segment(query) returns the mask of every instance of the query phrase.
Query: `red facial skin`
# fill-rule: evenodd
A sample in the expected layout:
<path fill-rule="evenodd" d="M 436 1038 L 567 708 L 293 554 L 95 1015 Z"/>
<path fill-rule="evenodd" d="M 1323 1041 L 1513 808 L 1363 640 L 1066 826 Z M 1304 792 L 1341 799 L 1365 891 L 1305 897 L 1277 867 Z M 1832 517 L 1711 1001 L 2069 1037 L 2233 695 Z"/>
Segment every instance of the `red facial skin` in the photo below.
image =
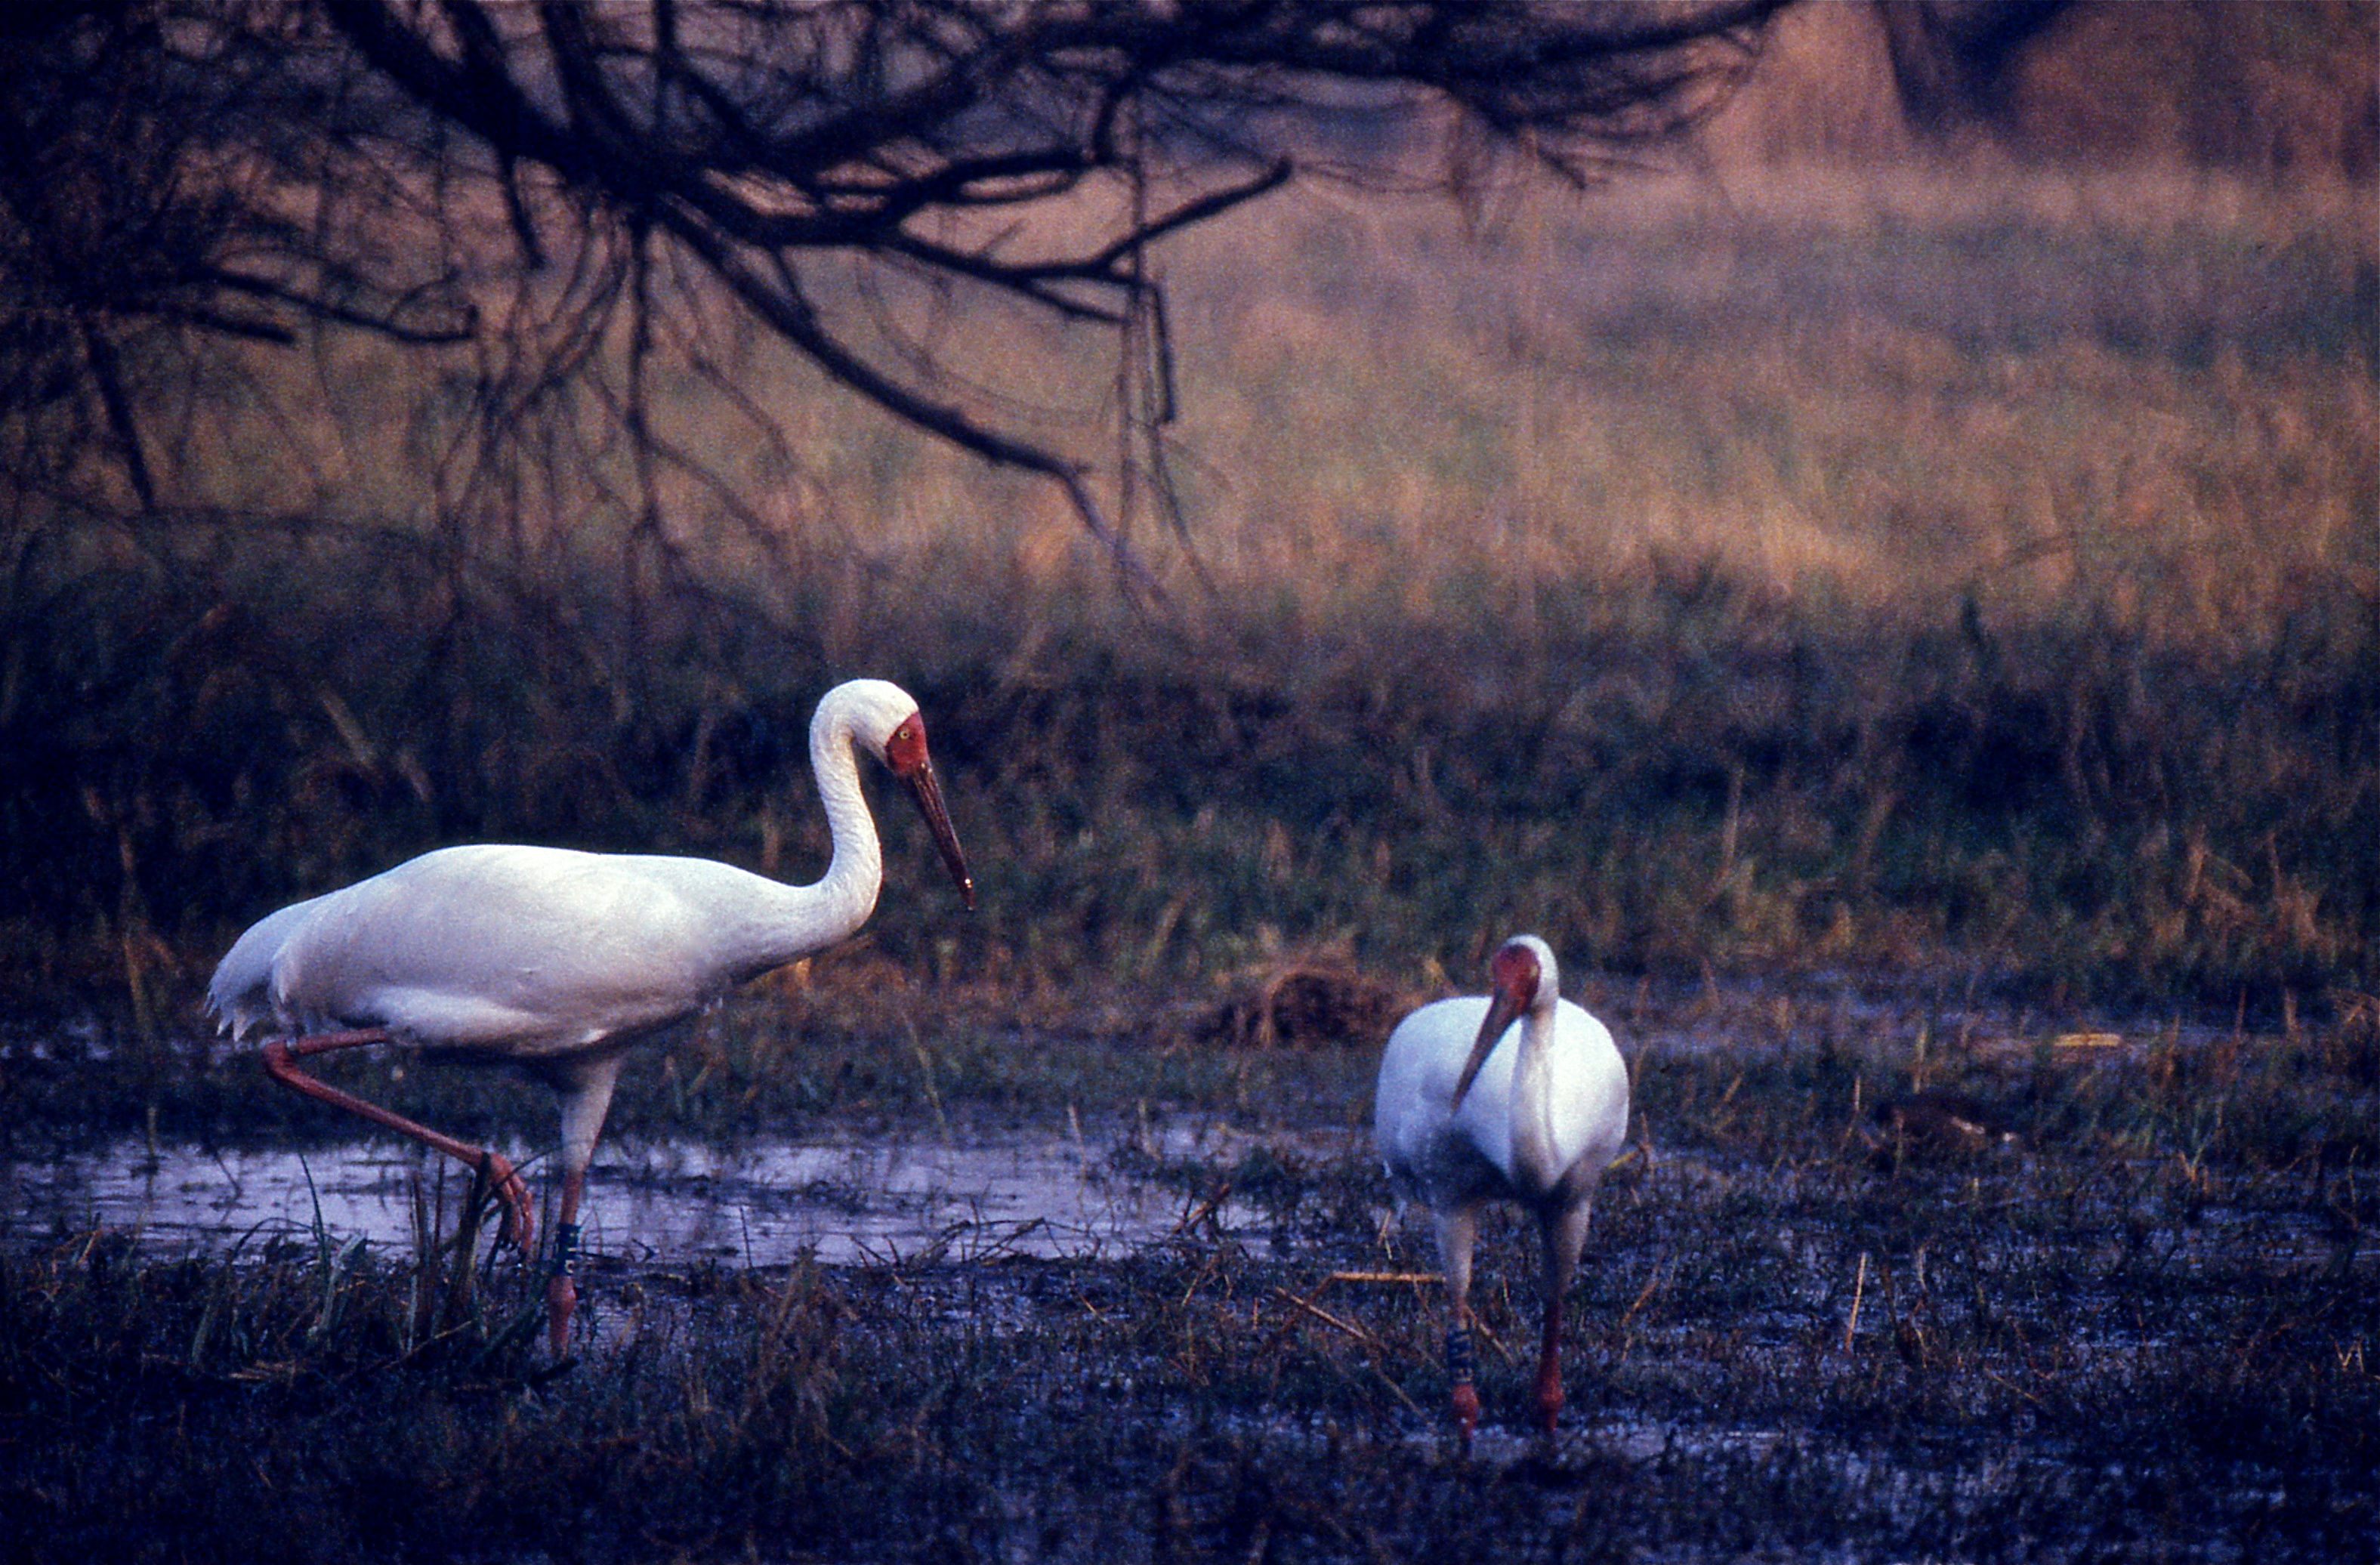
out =
<path fill-rule="evenodd" d="M 885 743 L 882 756 L 888 768 L 908 786 L 931 831 L 950 874 L 967 906 L 973 907 L 974 892 L 971 878 L 941 798 L 929 753 L 921 714 L 912 713 L 895 728 Z"/>
<path fill-rule="evenodd" d="M 886 742 L 884 755 L 886 764 L 896 775 L 905 780 L 930 764 L 921 714 L 912 714 L 894 730 Z"/>
<path fill-rule="evenodd" d="M 1536 954 L 1525 944 L 1512 943 L 1500 948 L 1490 961 L 1491 987 L 1517 1011 L 1524 1008 L 1535 996 L 1542 974 Z"/>

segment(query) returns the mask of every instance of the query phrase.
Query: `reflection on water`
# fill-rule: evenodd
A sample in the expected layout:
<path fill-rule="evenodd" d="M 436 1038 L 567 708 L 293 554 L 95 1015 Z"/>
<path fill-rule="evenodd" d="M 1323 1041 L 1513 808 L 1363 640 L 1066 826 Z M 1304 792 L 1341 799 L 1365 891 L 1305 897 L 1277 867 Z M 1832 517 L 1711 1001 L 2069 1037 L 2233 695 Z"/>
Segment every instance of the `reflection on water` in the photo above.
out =
<path fill-rule="evenodd" d="M 598 1155 L 581 1217 L 590 1249 L 629 1257 L 780 1265 L 809 1250 L 829 1265 L 910 1258 L 938 1247 L 953 1258 L 1002 1252 L 1063 1258 L 1118 1254 L 1176 1231 L 1196 1204 L 1115 1170 L 1105 1148 L 1074 1140 L 1015 1137 L 1003 1140 L 768 1142 L 726 1148 L 682 1143 L 606 1147 Z M 297 1152 L 211 1150 L 127 1142 L 41 1163 L 0 1161 L 0 1241 L 102 1224 L 134 1232 L 145 1246 L 168 1253 L 221 1251 L 245 1240 L 312 1231 L 317 1217 L 332 1236 L 407 1250 L 413 1243 L 413 1189 L 446 1177 L 450 1209 L 461 1171 L 442 1159 L 379 1144 Z M 1228 1202 L 1211 1217 L 1227 1230 L 1251 1225 L 1252 1214 Z M 542 1165 L 528 1170 L 534 1189 L 548 1183 Z"/>

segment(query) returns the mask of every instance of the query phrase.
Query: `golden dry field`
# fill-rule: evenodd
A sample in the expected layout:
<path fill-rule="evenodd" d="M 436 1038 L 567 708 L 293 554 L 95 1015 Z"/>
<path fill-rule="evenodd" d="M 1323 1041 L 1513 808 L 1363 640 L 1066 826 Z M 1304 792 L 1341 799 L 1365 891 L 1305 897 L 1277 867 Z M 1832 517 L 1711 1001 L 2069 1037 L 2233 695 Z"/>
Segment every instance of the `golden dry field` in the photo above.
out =
<path fill-rule="evenodd" d="M 920 442 L 686 297 L 648 383 L 666 463 L 638 475 L 604 413 L 605 382 L 525 387 L 337 349 L 220 360 L 171 448 L 189 507 L 151 524 L 23 531 L 7 699 L 25 753 L 9 791 L 10 964 L 35 994 L 109 994 L 147 1029 L 180 1027 L 212 951 L 255 912 L 443 840 L 496 837 L 705 852 L 799 874 L 824 848 L 794 739 L 825 683 L 861 671 L 907 681 L 925 698 L 987 889 L 985 914 L 954 928 L 898 880 L 875 937 L 899 953 L 937 943 L 950 981 L 1025 996 L 1098 980 L 1177 988 L 1314 948 L 1417 982 L 1523 924 L 1618 972 L 1942 972 L 2087 1001 L 2332 1009 L 2371 990 L 2379 750 L 2380 427 L 2370 187 L 2288 188 L 2179 169 L 2081 176 L 1973 160 L 1946 167 L 1706 166 L 1575 192 L 1500 171 L 1464 200 L 1314 187 L 1182 237 L 1151 262 L 1169 285 L 1178 413 L 1118 515 L 1166 595 L 1139 604 L 1055 491 Z M 955 366 L 947 394 L 1118 470 L 1115 346 L 854 273 L 827 297 L 881 342 Z"/>

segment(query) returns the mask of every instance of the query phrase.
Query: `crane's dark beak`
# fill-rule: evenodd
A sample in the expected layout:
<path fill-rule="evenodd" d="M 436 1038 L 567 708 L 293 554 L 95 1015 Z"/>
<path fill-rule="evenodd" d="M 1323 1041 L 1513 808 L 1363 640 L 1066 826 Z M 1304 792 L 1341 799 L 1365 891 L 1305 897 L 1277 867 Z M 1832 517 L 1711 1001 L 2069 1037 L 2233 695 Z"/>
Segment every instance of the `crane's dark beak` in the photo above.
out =
<path fill-rule="evenodd" d="M 974 889 L 964 855 L 947 813 L 930 762 L 921 756 L 917 764 L 899 772 L 902 781 L 908 786 L 932 834 L 948 870 L 965 904 L 971 910 L 974 901 Z"/>
<path fill-rule="evenodd" d="M 1488 1009 L 1458 1080 L 1451 1102 L 1452 1107 L 1459 1108 L 1482 1067 L 1499 1040 L 1522 1013 L 1524 1003 L 1516 999 L 1500 984 L 1491 988 Z"/>

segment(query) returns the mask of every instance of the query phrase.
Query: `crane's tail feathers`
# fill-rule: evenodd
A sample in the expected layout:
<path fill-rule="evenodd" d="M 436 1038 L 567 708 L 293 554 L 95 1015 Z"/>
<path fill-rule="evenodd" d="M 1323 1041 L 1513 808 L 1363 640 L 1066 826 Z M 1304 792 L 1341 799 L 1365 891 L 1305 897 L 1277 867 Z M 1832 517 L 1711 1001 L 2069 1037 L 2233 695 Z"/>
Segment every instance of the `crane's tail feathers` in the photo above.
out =
<path fill-rule="evenodd" d="M 225 1037 L 244 1037 L 260 1027 L 280 1020 L 273 995 L 274 970 L 285 948 L 326 899 L 318 897 L 280 908 L 249 927 L 223 957 L 210 980 L 206 1007 L 217 1019 L 218 1029 Z"/>

